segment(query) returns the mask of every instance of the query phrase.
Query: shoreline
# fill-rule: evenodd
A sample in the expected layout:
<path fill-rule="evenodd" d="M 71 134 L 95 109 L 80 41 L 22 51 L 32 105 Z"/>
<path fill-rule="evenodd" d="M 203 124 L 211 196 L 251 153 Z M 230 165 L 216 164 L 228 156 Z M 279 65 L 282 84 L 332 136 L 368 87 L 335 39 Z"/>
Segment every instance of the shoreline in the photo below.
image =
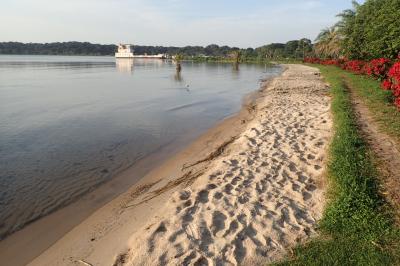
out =
<path fill-rule="evenodd" d="M 242 121 L 238 116 L 227 120 L 181 152 L 153 171 L 128 191 L 99 210 L 72 230 L 28 265 L 152 265 L 165 264 L 176 265 L 220 262 L 229 265 L 255 265 L 279 261 L 292 247 L 318 235 L 317 223 L 321 219 L 325 203 L 326 186 L 325 173 L 327 157 L 326 151 L 331 139 L 332 121 L 328 88 L 315 68 L 299 65 L 288 65 L 282 75 L 273 79 L 268 86 L 264 86 L 258 95 L 255 106 L 248 108 L 248 120 Z"/>
<path fill-rule="evenodd" d="M 173 145 L 167 145 L 159 150 L 153 152 L 130 167 L 118 174 L 110 181 L 100 186 L 81 198 L 67 206 L 60 209 L 28 225 L 0 242 L 0 256 L 14 265 L 23 265 L 33 260 L 62 239 L 82 223 L 107 205 L 140 186 L 140 184 L 148 179 L 152 179 L 152 172 L 157 172 L 157 169 L 168 169 L 172 171 L 173 165 L 177 165 L 187 158 L 195 158 L 199 157 L 198 152 L 205 154 L 211 149 L 215 148 L 212 142 L 217 142 L 222 139 L 228 128 L 237 134 L 244 125 L 242 120 L 248 120 L 251 115 L 252 110 L 248 108 L 259 97 L 260 91 L 264 87 L 264 83 L 269 81 L 263 80 L 261 86 L 256 90 L 244 96 L 242 102 L 242 106 L 238 112 L 225 118 L 209 129 L 202 133 L 193 136 L 189 136 Z M 218 140 L 212 140 L 215 136 Z M 23 254 L 19 252 L 25 250 Z M 205 144 L 206 148 L 202 148 Z"/>
<path fill-rule="evenodd" d="M 98 244 L 93 252 L 74 260 L 95 265 L 263 265 L 281 260 L 292 248 L 318 235 L 317 227 L 325 206 L 327 149 L 332 137 L 332 119 L 330 108 L 329 88 L 322 79 L 317 69 L 301 65 L 287 65 L 286 71 L 274 79 L 259 98 L 254 118 L 247 123 L 243 131 L 236 138 L 227 136 L 224 142 L 201 160 L 193 161 L 183 166 L 184 174 L 167 182 L 150 183 L 142 188 L 145 193 L 130 198 L 120 206 L 122 213 L 126 207 L 134 209 L 130 211 L 142 216 L 141 210 L 150 210 L 150 218 L 140 222 L 127 220 L 128 227 L 135 223 L 137 227 L 125 231 L 119 228 L 107 240 L 107 245 Z M 118 244 L 118 248 L 110 250 L 110 245 Z M 52 260 L 41 260 L 42 264 L 46 265 Z"/>
<path fill-rule="evenodd" d="M 251 93 L 244 97 L 242 107 L 239 112 L 223 120 L 202 134 L 194 141 L 165 161 L 159 166 L 153 169 L 125 192 L 103 206 L 75 227 L 32 261 L 28 265 L 51 265 L 57 261 L 62 257 L 71 257 L 65 254 L 76 254 L 68 262 L 63 260 L 66 265 L 77 263 L 77 265 L 83 265 L 78 261 L 87 254 L 93 254 L 95 251 L 95 257 L 101 257 L 101 263 L 105 265 L 111 265 L 115 256 L 111 255 L 125 246 L 125 241 L 121 241 L 121 235 L 125 235 L 124 230 L 130 232 L 142 226 L 144 222 L 151 218 L 153 207 L 148 208 L 148 205 L 160 206 L 175 190 L 168 191 L 163 195 L 154 199 L 152 203 L 136 206 L 130 210 L 123 206 L 127 211 L 115 211 L 121 209 L 121 206 L 125 205 L 133 199 L 144 195 L 150 187 L 156 187 L 169 182 L 182 175 L 182 166 L 186 163 L 192 161 L 196 161 L 206 156 L 223 144 L 226 140 L 236 136 L 242 132 L 248 122 L 252 120 L 255 116 L 253 104 L 262 99 L 264 90 L 271 80 L 266 80 L 259 89 Z M 96 239 L 100 237 L 105 238 L 110 238 L 113 240 L 103 240 L 101 244 L 96 244 Z M 109 241 L 121 243 L 118 245 L 114 245 L 111 249 L 108 245 Z M 124 225 L 125 228 L 117 228 L 116 223 Z M 115 230 L 119 230 L 119 234 L 111 234 Z M 106 261 L 105 254 L 110 254 L 106 257 L 110 260 Z M 93 229 L 100 227 L 102 228 L 99 233 L 98 229 Z M 138 217 L 139 212 L 141 217 Z"/>

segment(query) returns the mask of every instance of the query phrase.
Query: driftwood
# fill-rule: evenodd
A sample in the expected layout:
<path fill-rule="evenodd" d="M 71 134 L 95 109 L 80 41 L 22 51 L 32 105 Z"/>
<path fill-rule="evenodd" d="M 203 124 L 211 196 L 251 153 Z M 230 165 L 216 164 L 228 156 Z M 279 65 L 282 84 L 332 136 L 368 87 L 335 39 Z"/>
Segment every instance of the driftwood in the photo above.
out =
<path fill-rule="evenodd" d="M 184 164 L 182 168 L 182 171 L 186 169 L 202 163 L 210 161 L 222 154 L 225 150 L 225 148 L 237 139 L 237 137 L 232 137 L 231 139 L 225 142 L 219 146 L 216 150 L 211 153 L 205 158 L 195 162 L 189 165 Z"/>
<path fill-rule="evenodd" d="M 93 265 L 89 263 L 82 260 L 78 260 L 76 261 L 87 266 L 93 266 Z"/>
<path fill-rule="evenodd" d="M 200 176 L 204 173 L 205 169 L 204 168 L 197 171 L 190 170 L 184 174 L 180 177 L 167 183 L 167 184 L 162 187 L 151 192 L 145 198 L 139 202 L 135 204 L 127 205 L 123 207 L 123 209 L 137 206 L 141 204 L 149 201 L 165 192 L 178 186 L 183 184 L 185 187 L 189 186 Z M 210 161 L 221 155 L 225 151 L 226 147 L 235 141 L 238 137 L 233 137 L 219 146 L 218 148 L 206 157 L 189 165 L 184 164 L 181 170 L 183 171 L 187 169 L 202 163 Z M 151 184 L 143 188 L 139 189 L 138 193 L 135 193 L 135 198 L 142 193 L 147 191 L 155 184 Z"/>
<path fill-rule="evenodd" d="M 139 202 L 138 203 L 125 206 L 122 208 L 128 208 L 137 206 L 143 203 L 147 202 L 152 199 L 171 189 L 172 189 L 182 184 L 186 187 L 190 185 L 200 176 L 204 173 L 203 170 L 201 170 L 196 172 L 190 171 L 186 173 L 177 179 L 174 180 L 169 182 L 164 186 L 151 192 L 150 193 L 149 195 Z"/>

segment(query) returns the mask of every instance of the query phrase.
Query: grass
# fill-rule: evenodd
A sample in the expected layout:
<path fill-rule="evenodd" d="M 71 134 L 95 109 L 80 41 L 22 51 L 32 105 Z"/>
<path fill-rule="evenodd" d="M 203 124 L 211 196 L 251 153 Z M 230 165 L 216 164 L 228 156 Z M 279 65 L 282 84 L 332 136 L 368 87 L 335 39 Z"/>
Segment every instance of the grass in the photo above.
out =
<path fill-rule="evenodd" d="M 374 118 L 377 122 L 382 130 L 393 137 L 400 144 L 400 112 L 398 112 L 396 107 L 392 103 L 393 100 L 390 92 L 380 89 L 380 82 L 376 80 L 363 76 L 357 75 L 343 71 L 342 71 L 344 76 L 349 84 L 352 88 L 363 101 L 367 106 Z"/>
<path fill-rule="evenodd" d="M 330 161 L 328 167 L 328 177 L 331 184 L 329 202 L 326 208 L 323 219 L 320 223 L 320 237 L 302 246 L 296 247 L 290 259 L 275 265 L 400 265 L 400 232 L 394 225 L 391 217 L 385 210 L 385 205 L 378 193 L 377 180 L 377 173 L 374 166 L 371 152 L 359 133 L 352 108 L 349 93 L 343 81 L 343 71 L 337 67 L 318 66 L 327 82 L 331 85 L 332 107 L 335 133 L 330 148 Z M 363 77 L 347 74 L 353 86 L 361 90 L 366 83 L 370 82 Z M 379 93 L 381 102 L 387 96 Z"/>

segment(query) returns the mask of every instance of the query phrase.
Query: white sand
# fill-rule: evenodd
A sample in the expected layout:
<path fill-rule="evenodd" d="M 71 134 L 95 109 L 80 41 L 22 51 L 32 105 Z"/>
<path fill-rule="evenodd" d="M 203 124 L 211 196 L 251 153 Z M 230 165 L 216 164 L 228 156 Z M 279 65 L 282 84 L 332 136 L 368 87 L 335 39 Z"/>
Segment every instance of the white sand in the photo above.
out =
<path fill-rule="evenodd" d="M 286 65 L 287 69 L 281 76 L 274 79 L 261 94 L 250 120 L 239 116 L 235 119 L 225 121 L 225 126 L 214 130 L 161 167 L 153 171 L 137 185 L 99 210 L 34 260 L 30 265 L 216 265 L 246 265 L 263 264 L 281 259 L 295 244 L 306 240 L 316 234 L 315 228 L 324 208 L 326 152 L 332 133 L 332 123 L 330 113 L 330 101 L 327 88 L 316 69 L 300 65 Z M 184 163 L 187 168 L 181 169 Z"/>
<path fill-rule="evenodd" d="M 313 68 L 291 64 L 282 76 L 274 80 L 264 101 L 258 106 L 260 113 L 234 143 L 218 158 L 209 165 L 195 165 L 193 171 L 208 168 L 193 184 L 176 192 L 165 205 L 163 216 L 154 218 L 142 229 L 136 232 L 130 239 L 129 250 L 121 255 L 117 260 L 117 264 L 126 265 L 185 265 L 189 264 L 204 265 L 230 265 L 271 262 L 282 257 L 289 248 L 315 234 L 315 227 L 322 214 L 324 198 L 323 176 L 325 165 L 325 151 L 331 135 L 330 100 L 327 94 L 327 88 Z"/>

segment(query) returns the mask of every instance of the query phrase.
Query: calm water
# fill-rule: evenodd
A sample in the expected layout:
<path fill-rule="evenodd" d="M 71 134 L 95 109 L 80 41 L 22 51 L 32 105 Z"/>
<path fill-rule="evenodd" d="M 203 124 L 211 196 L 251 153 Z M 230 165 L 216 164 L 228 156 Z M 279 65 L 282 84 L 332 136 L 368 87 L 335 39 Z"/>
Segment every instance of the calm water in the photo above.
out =
<path fill-rule="evenodd" d="M 176 76 L 174 64 L 159 60 L 116 60 L 112 57 L 13 56 L 0 56 L 0 238 L 30 222 L 53 211 L 108 180 L 140 159 L 166 145 L 172 145 L 183 137 L 196 136 L 219 121 L 239 110 L 244 95 L 258 88 L 261 79 L 277 75 L 282 70 L 278 67 L 267 67 L 263 65 L 241 65 L 238 71 L 228 64 L 183 63 L 183 70 L 180 76 Z"/>

